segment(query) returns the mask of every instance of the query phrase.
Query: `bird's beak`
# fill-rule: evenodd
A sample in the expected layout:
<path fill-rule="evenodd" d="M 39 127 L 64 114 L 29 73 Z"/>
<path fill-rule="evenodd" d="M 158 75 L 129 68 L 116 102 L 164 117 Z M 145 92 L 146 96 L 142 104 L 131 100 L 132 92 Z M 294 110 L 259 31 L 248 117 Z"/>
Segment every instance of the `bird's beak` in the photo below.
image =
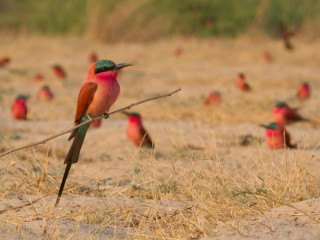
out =
<path fill-rule="evenodd" d="M 120 70 L 118 69 L 124 68 L 130 66 L 132 66 L 132 64 L 126 63 L 119 63 L 121 64 L 117 64 L 115 67 L 115 70 Z"/>
<path fill-rule="evenodd" d="M 121 113 L 128 116 L 130 115 L 128 112 L 124 111 L 121 112 Z"/>
<path fill-rule="evenodd" d="M 259 126 L 264 128 L 268 128 L 268 126 L 263 124 L 259 124 Z"/>

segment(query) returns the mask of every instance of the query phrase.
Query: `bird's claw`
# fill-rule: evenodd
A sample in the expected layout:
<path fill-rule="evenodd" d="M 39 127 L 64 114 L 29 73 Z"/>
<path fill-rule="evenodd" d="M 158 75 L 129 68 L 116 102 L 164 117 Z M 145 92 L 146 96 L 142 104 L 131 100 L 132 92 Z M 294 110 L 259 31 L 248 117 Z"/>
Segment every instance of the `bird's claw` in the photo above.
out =
<path fill-rule="evenodd" d="M 109 114 L 107 113 L 105 113 L 103 114 L 105 119 L 108 119 L 109 118 Z"/>

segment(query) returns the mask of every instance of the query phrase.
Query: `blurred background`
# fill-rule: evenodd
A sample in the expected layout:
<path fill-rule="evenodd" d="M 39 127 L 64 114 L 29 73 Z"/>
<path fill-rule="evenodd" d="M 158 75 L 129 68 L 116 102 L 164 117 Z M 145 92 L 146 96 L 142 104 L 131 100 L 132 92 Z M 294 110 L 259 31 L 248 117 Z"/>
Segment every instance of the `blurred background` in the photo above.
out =
<path fill-rule="evenodd" d="M 175 35 L 188 36 L 209 37 L 213 36 L 234 37 L 249 33 L 265 34 L 275 38 L 279 36 L 279 24 L 289 31 L 298 31 L 311 38 L 319 36 L 320 32 L 319 26 L 320 20 L 320 2 L 316 0 L 307 0 L 303 1 L 295 0 L 231 0 L 227 1 L 217 0 L 192 0 L 178 1 L 164 0 L 160 1 L 154 0 L 70 0 L 66 1 L 62 0 L 51 1 L 31 0 L 20 1 L 16 0 L 0 0 L 0 29 L 8 32 L 29 34 L 33 33 L 51 35 L 71 35 L 87 36 L 104 42 L 127 41 L 151 41 L 156 39 L 170 37 Z"/>

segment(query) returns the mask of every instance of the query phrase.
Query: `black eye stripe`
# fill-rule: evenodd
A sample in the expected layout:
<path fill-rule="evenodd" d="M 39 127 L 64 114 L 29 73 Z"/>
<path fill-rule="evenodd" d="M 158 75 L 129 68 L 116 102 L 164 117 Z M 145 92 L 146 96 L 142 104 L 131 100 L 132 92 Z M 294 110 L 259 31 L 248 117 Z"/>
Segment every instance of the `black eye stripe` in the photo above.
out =
<path fill-rule="evenodd" d="M 97 74 L 103 72 L 109 71 L 115 68 L 113 67 L 100 67 L 102 68 L 95 69 L 95 74 Z"/>

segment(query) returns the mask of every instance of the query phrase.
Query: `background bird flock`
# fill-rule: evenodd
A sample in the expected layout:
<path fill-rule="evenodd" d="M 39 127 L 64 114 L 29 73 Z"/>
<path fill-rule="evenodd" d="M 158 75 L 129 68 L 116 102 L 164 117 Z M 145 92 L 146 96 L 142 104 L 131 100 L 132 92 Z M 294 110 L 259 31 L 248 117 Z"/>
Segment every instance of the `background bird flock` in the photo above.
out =
<path fill-rule="evenodd" d="M 260 215 L 276 207 L 319 197 L 319 160 L 318 155 L 319 133 L 319 69 L 320 58 L 315 49 L 319 49 L 319 43 L 294 36 L 281 23 L 278 27 L 282 38 L 278 40 L 258 36 L 227 39 L 185 37 L 162 40 L 147 44 L 137 43 L 117 43 L 107 44 L 72 37 L 56 38 L 31 36 L 14 38 L 9 35 L 0 40 L 2 57 L 0 61 L 1 153 L 13 147 L 20 146 L 51 135 L 73 124 L 77 97 L 81 84 L 85 80 L 90 63 L 102 59 L 110 59 L 116 62 L 129 62 L 135 65 L 120 72 L 118 77 L 121 93 L 112 110 L 142 99 L 170 91 L 175 88 L 183 87 L 180 93 L 164 100 L 151 102 L 137 107 L 133 110 L 142 116 L 144 129 L 148 132 L 140 143 L 133 135 L 127 116 L 119 114 L 108 120 L 94 122 L 85 141 L 78 164 L 73 165 L 60 206 L 54 208 L 55 197 L 64 171 L 63 161 L 69 147 L 66 137 L 58 138 L 44 145 L 16 152 L 2 158 L 1 164 L 0 219 L 3 224 L 2 233 L 36 236 L 45 235 L 52 238 L 140 238 L 194 239 L 222 234 L 229 229 L 245 235 L 250 229 L 238 220 Z M 310 225 L 317 224 L 318 218 L 311 216 Z M 205 21 L 205 25 L 210 26 L 215 23 Z M 128 116 L 137 118 L 137 113 Z"/>

